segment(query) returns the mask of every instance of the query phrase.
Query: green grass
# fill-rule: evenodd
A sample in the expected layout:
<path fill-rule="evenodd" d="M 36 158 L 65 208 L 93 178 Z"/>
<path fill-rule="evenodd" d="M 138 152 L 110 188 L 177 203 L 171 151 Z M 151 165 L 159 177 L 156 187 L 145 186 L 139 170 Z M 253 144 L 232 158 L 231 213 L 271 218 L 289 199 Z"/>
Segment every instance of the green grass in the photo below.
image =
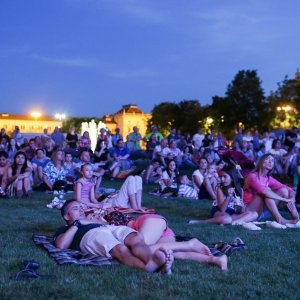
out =
<path fill-rule="evenodd" d="M 238 236 L 242 238 L 249 248 L 243 251 L 234 253 L 229 259 L 229 271 L 225 275 L 216 267 L 208 265 L 201 265 L 186 261 L 176 261 L 173 270 L 173 275 L 168 277 L 157 274 L 151 274 L 121 265 L 97 267 L 77 266 L 60 266 L 54 262 L 42 248 L 35 246 L 30 237 L 34 233 L 52 233 L 63 224 L 59 211 L 49 209 L 45 206 L 54 196 L 35 192 L 33 200 L 1 200 L 0 221 L 0 261 L 0 299 L 142 299 L 300 299 L 300 279 L 299 275 L 300 267 L 300 230 L 280 230 L 265 228 L 261 231 L 257 232 L 248 231 L 237 226 L 197 225 L 186 225 L 189 218 L 208 218 L 210 207 L 209 201 L 196 201 L 180 199 L 162 199 L 146 194 L 154 186 L 147 186 L 144 191 L 144 205 L 151 208 L 156 208 L 159 213 L 167 217 L 171 226 L 178 235 L 194 236 L 209 245 L 220 240 L 231 241 Z M 33 259 L 40 263 L 39 273 L 56 275 L 56 279 L 48 280 L 39 280 L 15 281 L 10 279 L 20 270 L 24 259 Z M 104 182 L 104 186 L 119 186 L 120 182 Z"/>

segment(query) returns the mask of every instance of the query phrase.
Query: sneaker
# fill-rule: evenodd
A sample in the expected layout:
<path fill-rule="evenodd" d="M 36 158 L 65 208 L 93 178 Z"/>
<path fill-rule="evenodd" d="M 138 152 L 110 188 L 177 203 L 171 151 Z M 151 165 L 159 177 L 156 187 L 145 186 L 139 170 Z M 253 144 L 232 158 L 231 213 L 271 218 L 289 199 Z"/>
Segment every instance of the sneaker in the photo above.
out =
<path fill-rule="evenodd" d="M 285 229 L 288 227 L 275 221 L 267 221 L 266 224 L 267 227 L 272 228 L 281 229 Z"/>
<path fill-rule="evenodd" d="M 286 227 L 289 228 L 300 228 L 300 219 L 297 223 L 293 224 L 286 224 Z"/>
<path fill-rule="evenodd" d="M 256 231 L 263 230 L 258 226 L 257 226 L 251 222 L 247 222 L 249 223 L 242 223 L 241 226 L 246 229 L 254 231 Z"/>

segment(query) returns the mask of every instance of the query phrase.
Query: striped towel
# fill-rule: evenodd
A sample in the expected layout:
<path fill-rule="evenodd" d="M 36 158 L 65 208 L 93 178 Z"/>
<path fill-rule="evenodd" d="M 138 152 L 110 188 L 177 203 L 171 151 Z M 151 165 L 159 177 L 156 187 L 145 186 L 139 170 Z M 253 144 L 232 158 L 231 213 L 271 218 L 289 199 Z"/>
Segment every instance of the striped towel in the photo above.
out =
<path fill-rule="evenodd" d="M 61 265 L 67 264 L 88 265 L 97 266 L 106 265 L 119 264 L 116 260 L 105 258 L 107 257 L 90 255 L 85 255 L 79 251 L 70 249 L 60 249 L 55 247 L 53 243 L 54 241 L 54 236 L 49 236 L 37 234 L 33 234 L 32 237 L 33 240 L 36 245 L 42 245 L 46 249 L 50 256 L 50 257 L 54 258 L 57 263 Z"/>

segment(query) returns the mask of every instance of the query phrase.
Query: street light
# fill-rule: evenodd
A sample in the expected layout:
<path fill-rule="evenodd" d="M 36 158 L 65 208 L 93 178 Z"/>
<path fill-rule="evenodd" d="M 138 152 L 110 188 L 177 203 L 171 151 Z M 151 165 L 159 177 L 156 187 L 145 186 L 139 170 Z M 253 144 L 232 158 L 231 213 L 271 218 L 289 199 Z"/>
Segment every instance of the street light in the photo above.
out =
<path fill-rule="evenodd" d="M 41 118 L 41 113 L 36 111 L 33 111 L 31 114 L 32 117 L 35 118 L 36 121 L 40 116 Z"/>
<path fill-rule="evenodd" d="M 282 105 L 284 106 L 279 106 L 277 107 L 277 111 L 281 111 L 288 112 L 295 110 L 294 109 L 292 106 L 288 105 Z"/>

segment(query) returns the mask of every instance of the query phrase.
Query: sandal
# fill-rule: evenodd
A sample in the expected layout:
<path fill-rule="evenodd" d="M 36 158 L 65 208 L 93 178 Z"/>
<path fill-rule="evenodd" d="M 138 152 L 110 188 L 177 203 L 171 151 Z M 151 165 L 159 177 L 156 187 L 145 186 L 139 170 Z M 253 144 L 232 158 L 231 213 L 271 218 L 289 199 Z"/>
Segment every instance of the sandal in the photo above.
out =
<path fill-rule="evenodd" d="M 247 249 L 247 247 L 245 243 L 243 242 L 241 238 L 238 237 L 236 238 L 232 241 L 231 245 L 234 249 L 235 250 L 240 250 Z"/>
<path fill-rule="evenodd" d="M 227 255 L 227 256 L 231 255 L 233 248 L 233 247 L 226 242 L 225 241 L 221 241 L 217 243 L 214 246 L 214 248 L 223 254 Z"/>

